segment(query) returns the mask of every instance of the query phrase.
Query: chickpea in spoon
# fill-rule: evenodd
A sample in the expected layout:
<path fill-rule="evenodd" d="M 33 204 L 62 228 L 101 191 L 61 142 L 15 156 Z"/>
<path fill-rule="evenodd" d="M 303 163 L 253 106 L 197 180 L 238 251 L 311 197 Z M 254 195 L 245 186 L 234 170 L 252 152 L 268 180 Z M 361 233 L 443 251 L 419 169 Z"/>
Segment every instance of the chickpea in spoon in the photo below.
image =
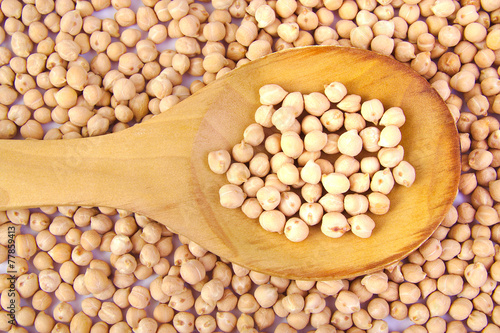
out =
<path fill-rule="evenodd" d="M 215 174 L 225 174 L 229 183 L 221 187 L 219 194 L 221 205 L 226 208 L 240 208 L 247 217 L 257 219 L 265 230 L 284 234 L 291 242 L 300 242 L 308 238 L 310 227 L 320 222 L 310 214 L 322 216 L 320 229 L 327 237 L 338 238 L 350 231 L 361 239 L 370 237 L 376 224 L 371 216 L 386 214 L 390 208 L 390 200 L 387 196 L 396 184 L 409 187 L 414 183 L 416 176 L 414 167 L 404 159 L 404 150 L 400 144 L 402 137 L 400 128 L 405 122 L 404 111 L 398 107 L 392 107 L 385 110 L 383 105 L 377 98 L 361 102 L 360 96 L 349 94 L 345 85 L 340 82 L 331 82 L 320 92 L 305 94 L 287 91 L 277 84 L 266 84 L 259 89 L 260 106 L 255 113 L 255 122 L 245 128 L 242 141 L 233 147 L 232 155 L 226 150 L 211 151 L 208 155 L 208 165 Z M 333 212 L 321 203 L 321 197 L 336 194 L 340 199 L 342 205 Z M 289 212 L 289 205 L 285 203 L 280 207 L 281 200 L 287 200 L 280 195 L 288 193 L 302 194 L 294 203 L 297 208 Z M 339 156 L 353 159 L 355 163 L 350 163 L 346 170 L 333 167 Z M 376 166 L 368 173 L 360 171 L 361 160 L 371 158 Z M 276 173 L 271 170 L 269 163 L 280 151 L 285 161 L 274 168 Z M 362 126 L 356 129 L 347 120 L 351 114 L 360 116 Z M 268 175 L 276 175 L 281 186 L 266 186 Z M 318 203 L 316 212 L 299 214 L 299 209 L 307 210 L 311 203 Z M 359 135 L 369 123 L 375 134 L 371 136 Z M 256 183 L 256 177 L 262 179 L 256 192 L 254 186 L 244 186 L 252 176 L 251 183 Z M 268 149 L 264 141 L 281 138 Z M 247 147 L 247 156 L 242 161 L 240 151 L 243 146 Z M 319 195 L 311 199 L 308 188 L 312 188 Z M 354 107 L 349 100 L 355 100 L 361 112 L 354 111 Z M 336 119 L 329 116 L 323 117 L 327 112 L 336 114 Z M 327 150 L 328 135 L 334 135 Z M 323 168 L 317 163 L 318 158 L 322 160 Z"/>

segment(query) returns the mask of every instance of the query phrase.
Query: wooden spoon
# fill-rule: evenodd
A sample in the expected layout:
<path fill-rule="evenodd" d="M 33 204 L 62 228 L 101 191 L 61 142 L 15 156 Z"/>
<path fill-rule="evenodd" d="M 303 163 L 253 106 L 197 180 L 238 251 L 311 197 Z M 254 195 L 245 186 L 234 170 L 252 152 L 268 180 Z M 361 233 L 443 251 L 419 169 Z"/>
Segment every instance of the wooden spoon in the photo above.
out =
<path fill-rule="evenodd" d="M 167 226 L 221 257 L 256 271 L 286 278 L 310 280 L 347 278 L 379 270 L 403 258 L 419 247 L 436 230 L 456 196 L 460 170 L 459 140 L 454 122 L 446 106 L 427 81 L 406 66 L 388 57 L 359 49 L 335 47 L 305 47 L 278 52 L 249 63 L 219 79 L 164 113 L 124 131 L 108 135 L 81 139 L 49 141 L 3 140 L 0 144 L 0 210 L 61 205 L 102 206 L 119 208 L 145 215 Z M 210 151 L 230 148 L 241 140 L 244 128 L 253 122 L 253 115 L 259 104 L 258 90 L 263 84 L 277 83 L 289 91 L 313 92 L 322 90 L 324 85 L 334 81 L 342 81 L 350 93 L 359 94 L 364 100 L 379 98 L 385 107 L 398 106 L 403 108 L 407 120 L 402 129 L 405 158 L 415 167 L 417 179 L 411 188 L 397 186 L 390 195 L 391 209 L 386 215 L 374 217 L 377 226 L 369 239 L 360 239 L 349 233 L 338 239 L 327 238 L 316 228 L 312 228 L 310 236 L 301 243 L 291 243 L 284 236 L 264 231 L 256 220 L 247 219 L 241 211 L 222 208 L 219 203 L 218 188 L 227 182 L 225 176 L 213 174 L 208 168 L 207 155 Z"/>

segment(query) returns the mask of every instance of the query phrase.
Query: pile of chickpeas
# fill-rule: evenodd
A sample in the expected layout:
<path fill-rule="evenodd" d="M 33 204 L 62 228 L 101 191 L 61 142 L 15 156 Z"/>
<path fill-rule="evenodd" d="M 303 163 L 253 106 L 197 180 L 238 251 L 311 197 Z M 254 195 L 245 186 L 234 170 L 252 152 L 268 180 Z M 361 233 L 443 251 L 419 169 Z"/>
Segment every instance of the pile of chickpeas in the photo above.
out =
<path fill-rule="evenodd" d="M 361 238 L 370 238 L 376 223 L 366 212 L 381 216 L 389 211 L 390 203 L 389 194 L 396 183 L 408 187 L 412 185 L 416 178 L 414 166 L 404 160 L 404 148 L 399 144 L 402 138 L 400 128 L 406 121 L 402 108 L 394 107 L 384 110 L 383 104 L 377 99 L 362 101 L 359 95 L 349 94 L 345 85 L 340 82 L 333 82 L 325 86 L 324 91 L 307 94 L 287 91 L 277 84 L 268 84 L 259 89 L 261 106 L 256 109 L 255 122 L 244 130 L 242 142 L 234 145 L 230 153 L 226 150 L 211 151 L 208 155 L 208 165 L 215 174 L 225 174 L 230 184 L 223 185 L 219 190 L 220 204 L 226 208 L 240 208 L 248 218 L 258 219 L 261 226 L 267 231 L 285 234 L 286 238 L 294 242 L 302 242 L 309 234 L 309 227 L 320 224 L 322 233 L 330 238 L 339 238 L 349 231 Z"/>
<path fill-rule="evenodd" d="M 134 213 L 103 207 L 48 207 L 0 212 L 0 331 L 14 332 L 160 332 L 308 332 L 385 333 L 390 331 L 417 332 L 500 332 L 500 300 L 500 184 L 497 178 L 500 165 L 500 70 L 500 2 L 496 0 L 250 0 L 214 0 L 206 3 L 187 0 L 1 0 L 0 11 L 0 139 L 67 139 L 100 135 L 121 130 L 159 114 L 236 67 L 274 51 L 313 44 L 351 46 L 380 52 L 410 66 L 430 82 L 449 107 L 461 136 L 462 172 L 457 200 L 431 238 L 407 258 L 380 271 L 350 279 L 322 281 L 288 280 L 251 271 L 218 257 L 154 221 Z M 15 236 L 15 254 L 7 264 L 10 235 Z M 10 321 L 9 305 L 15 307 L 15 322 Z M 7 270 L 14 272 L 15 282 L 12 290 Z"/>

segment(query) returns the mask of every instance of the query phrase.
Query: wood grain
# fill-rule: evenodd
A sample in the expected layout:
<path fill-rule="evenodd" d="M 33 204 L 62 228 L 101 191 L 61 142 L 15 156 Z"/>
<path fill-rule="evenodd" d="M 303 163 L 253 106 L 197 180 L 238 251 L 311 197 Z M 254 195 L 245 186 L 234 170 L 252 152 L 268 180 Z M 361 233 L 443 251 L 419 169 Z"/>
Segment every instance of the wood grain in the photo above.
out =
<path fill-rule="evenodd" d="M 98 137 L 60 141 L 26 141 L 4 140 L 0 142 L 0 210 L 55 205 L 109 206 L 143 214 L 168 226 L 216 254 L 251 269 L 282 277 L 319 280 L 351 277 L 378 270 L 408 255 L 427 239 L 437 227 L 452 203 L 457 191 L 460 168 L 459 139 L 453 120 L 445 104 L 425 80 L 406 66 L 386 57 L 366 51 L 349 48 L 314 46 L 275 53 L 234 70 L 161 115 L 121 132 Z M 218 188 L 225 183 L 225 177 L 211 173 L 207 164 L 207 153 L 213 150 L 229 148 L 241 140 L 243 129 L 252 122 L 253 114 L 258 106 L 258 88 L 264 84 L 277 83 L 290 91 L 312 92 L 322 90 L 324 85 L 334 81 L 342 81 L 350 93 L 360 94 L 363 99 L 379 98 L 386 107 L 399 106 L 404 109 L 408 122 L 402 127 L 405 158 L 416 167 L 417 179 L 411 188 L 396 187 L 390 195 L 391 209 L 387 215 L 374 217 L 377 225 L 371 238 L 361 239 L 349 234 L 339 239 L 330 239 L 314 229 L 306 241 L 296 244 L 290 242 L 282 235 L 268 233 L 238 210 L 223 209 L 218 202 Z"/>

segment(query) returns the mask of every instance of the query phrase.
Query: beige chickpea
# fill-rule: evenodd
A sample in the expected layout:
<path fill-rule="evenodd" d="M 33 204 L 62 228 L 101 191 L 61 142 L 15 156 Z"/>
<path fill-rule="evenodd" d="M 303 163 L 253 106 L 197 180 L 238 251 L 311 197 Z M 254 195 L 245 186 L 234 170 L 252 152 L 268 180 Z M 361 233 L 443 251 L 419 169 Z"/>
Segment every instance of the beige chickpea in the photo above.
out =
<path fill-rule="evenodd" d="M 58 243 L 60 244 L 55 244 L 48 252 L 48 253 L 55 262 L 59 263 L 63 263 L 71 259 L 71 246 L 68 244 L 62 243 Z"/>
<path fill-rule="evenodd" d="M 355 130 L 359 133 L 361 131 L 366 127 L 366 122 L 362 116 L 360 114 L 356 113 L 346 113 L 344 117 L 344 126 L 346 130 L 346 131 Z"/>
<path fill-rule="evenodd" d="M 24 298 L 28 298 L 32 296 L 38 289 L 38 277 L 36 274 L 32 273 L 30 274 L 24 274 L 18 277 L 15 284 L 16 284 L 16 289 L 20 296 Z"/>
<path fill-rule="evenodd" d="M 93 256 L 92 252 L 88 251 L 85 250 L 81 245 L 77 245 L 73 250 L 71 256 L 74 263 L 80 266 L 84 266 L 88 265 L 93 258 Z"/>
<path fill-rule="evenodd" d="M 264 187 L 264 180 L 258 177 L 250 177 L 243 185 L 243 190 L 248 197 L 255 197 L 257 192 L 260 188 Z"/>
<path fill-rule="evenodd" d="M 383 128 L 380 133 L 380 138 L 378 144 L 379 146 L 384 147 L 394 147 L 398 145 L 401 139 L 401 133 L 398 127 L 393 125 L 390 125 Z"/>
<path fill-rule="evenodd" d="M 264 210 L 272 210 L 276 208 L 279 204 L 280 200 L 280 193 L 276 188 L 269 186 L 265 186 L 260 189 L 256 192 L 256 197 L 259 202 Z"/>
<path fill-rule="evenodd" d="M 361 152 L 363 145 L 363 140 L 358 134 L 356 130 L 350 130 L 340 135 L 338 142 L 339 151 L 343 154 L 350 156 L 357 156 Z"/>
<path fill-rule="evenodd" d="M 351 30 L 350 34 L 350 38 L 353 46 L 364 49 L 368 49 L 372 42 L 374 35 L 373 37 L 373 32 L 370 27 L 371 26 L 366 25 L 362 25 L 360 26 L 355 28 Z"/>
<path fill-rule="evenodd" d="M 43 291 L 47 292 L 51 292 L 55 291 L 61 282 L 61 278 L 59 274 L 55 271 L 50 269 L 46 269 L 42 271 L 41 271 L 39 275 L 39 279 L 40 287 Z"/>
<path fill-rule="evenodd" d="M 36 252 L 37 251 L 37 247 L 35 237 L 29 234 L 25 234 L 27 235 L 17 235 L 15 238 L 15 248 L 18 256 L 22 258 L 28 259 L 33 256 Z"/>
<path fill-rule="evenodd" d="M 52 301 L 51 295 L 42 290 L 39 290 L 33 295 L 32 300 L 32 305 L 33 309 L 41 311 L 45 310 L 51 305 Z"/>
<path fill-rule="evenodd" d="M 75 292 L 73 288 L 70 284 L 64 282 L 60 284 L 55 293 L 55 295 L 59 301 L 64 302 L 70 302 L 75 300 L 76 296 Z"/>
<path fill-rule="evenodd" d="M 226 26 L 221 22 L 217 21 L 213 21 L 206 24 L 203 28 L 203 36 L 209 41 L 219 41 L 223 40 L 226 34 Z"/>
<path fill-rule="evenodd" d="M 305 135 L 304 140 L 304 148 L 308 151 L 319 151 L 323 149 L 326 145 L 327 143 L 327 134 L 321 131 L 317 130 L 313 130 Z"/>
<path fill-rule="evenodd" d="M 323 207 L 324 211 L 328 213 L 331 212 L 341 212 L 344 210 L 343 201 L 344 203 L 344 198 L 343 194 L 335 194 L 327 193 L 318 200 L 319 204 Z"/>
<path fill-rule="evenodd" d="M 20 57 L 24 57 L 25 58 L 29 56 L 33 48 L 33 44 L 28 35 L 27 35 L 22 32 L 17 31 L 12 34 L 11 38 L 11 42 L 12 52 L 16 55 Z"/>
<path fill-rule="evenodd" d="M 344 209 L 348 214 L 353 215 L 357 215 L 366 213 L 368 209 L 369 203 L 367 197 L 361 194 L 347 194 L 344 198 Z"/>
<path fill-rule="evenodd" d="M 389 37 L 385 35 L 378 35 L 380 36 L 376 36 L 371 40 L 370 45 L 371 50 L 386 55 L 391 55 L 394 49 L 394 40 Z"/>
<path fill-rule="evenodd" d="M 37 234 L 36 239 L 37 244 L 40 249 L 44 251 L 48 251 L 52 249 L 55 245 L 57 241 L 54 235 L 53 235 L 47 230 L 43 230 Z"/>
<path fill-rule="evenodd" d="M 238 162 L 243 163 L 249 162 L 252 158 L 254 154 L 254 150 L 252 146 L 246 142 L 242 141 L 242 142 L 233 146 L 231 153 L 233 158 Z M 228 162 L 229 164 L 230 160 L 230 158 Z M 228 163 L 228 167 L 229 169 L 229 165 Z"/>
<path fill-rule="evenodd" d="M 185 262 L 181 265 L 180 273 L 183 279 L 188 283 L 192 284 L 192 285 L 197 283 L 204 279 L 206 275 L 205 269 L 203 265 L 200 261 L 195 259 L 192 259 Z"/>
<path fill-rule="evenodd" d="M 326 175 L 322 175 L 321 181 L 325 189 L 329 193 L 336 194 L 345 193 L 349 189 L 350 185 L 349 179 L 343 174 L 337 173 L 333 173 Z"/>
<path fill-rule="evenodd" d="M 490 295 L 486 293 L 482 292 L 482 293 L 477 296 L 477 297 L 473 299 L 473 304 L 476 310 L 478 310 L 489 315 L 491 315 L 494 307 L 494 303 Z"/>
<path fill-rule="evenodd" d="M 108 324 L 112 325 L 115 324 L 120 321 L 123 320 L 123 316 L 120 308 L 115 304 L 111 302 L 103 302 L 98 312 L 98 314 L 99 318 Z"/>
<path fill-rule="evenodd" d="M 291 163 L 285 163 L 281 165 L 281 166 L 278 170 L 277 174 L 278 178 L 283 184 L 288 185 L 292 185 L 296 184 L 299 180 L 300 173 L 297 167 Z"/>
<path fill-rule="evenodd" d="M 273 155 L 274 155 L 278 154 L 281 150 L 281 134 L 277 133 L 274 133 L 266 138 L 264 142 L 264 144 L 266 151 Z"/>
<path fill-rule="evenodd" d="M 370 187 L 370 175 L 367 173 L 354 173 L 349 177 L 350 185 L 350 190 L 356 193 L 363 193 L 367 191 Z"/>
<path fill-rule="evenodd" d="M 53 315 L 55 320 L 62 322 L 69 323 L 74 315 L 74 311 L 72 306 L 68 303 L 64 302 L 60 302 L 62 303 L 57 304 L 53 310 Z"/>
<path fill-rule="evenodd" d="M 270 6 L 266 5 L 262 5 L 257 8 L 255 12 L 255 18 L 258 24 L 259 29 L 260 28 L 265 28 L 275 21 L 275 11 Z"/>
<path fill-rule="evenodd" d="M 467 320 L 467 326 L 471 327 L 473 329 L 478 330 L 482 330 L 488 323 L 487 315 L 482 312 L 477 310 L 473 310 L 469 316 Z"/>
<path fill-rule="evenodd" d="M 418 283 L 418 292 L 425 298 L 432 293 L 437 290 L 436 284 L 436 280 L 435 280 L 431 278 L 426 278 Z M 412 298 L 410 297 L 416 296 L 416 293 L 412 295 L 406 295 L 404 296 L 409 298 L 407 300 L 405 297 L 405 302 L 408 303 Z"/>
<path fill-rule="evenodd" d="M 254 293 L 255 298 L 261 307 L 268 308 L 273 306 L 277 300 L 278 299 L 278 295 L 277 288 L 274 286 L 270 284 L 265 284 L 258 286 Z"/>
<path fill-rule="evenodd" d="M 122 255 L 131 251 L 133 247 L 131 240 L 128 236 L 122 235 L 115 235 L 111 241 L 110 245 L 110 249 L 113 254 L 118 255 Z"/>
<path fill-rule="evenodd" d="M 491 49 L 493 50 L 497 50 L 500 48 L 499 43 L 499 39 L 500 35 L 499 34 L 498 29 L 489 31 L 486 37 L 486 46 Z"/>
<path fill-rule="evenodd" d="M 303 95 L 304 101 L 304 107 L 307 112 L 315 116 L 319 117 L 323 115 L 325 111 L 327 111 L 330 107 L 330 101 L 325 94 L 317 92 L 312 93 Z"/>
<path fill-rule="evenodd" d="M 312 226 L 317 224 L 322 221 L 323 215 L 323 210 L 321 205 L 317 203 L 302 203 L 304 204 L 300 205 L 299 211 L 299 215 L 300 217 L 307 225 Z"/>
<path fill-rule="evenodd" d="M 486 37 L 487 33 L 486 29 L 482 24 L 475 22 L 473 22 L 466 25 L 463 34 L 464 34 L 464 38 L 470 42 L 475 43 L 483 41 Z"/>
<path fill-rule="evenodd" d="M 338 82 L 333 82 L 326 86 L 324 92 L 328 99 L 333 103 L 337 103 L 341 101 L 347 94 L 347 90 L 345 86 L 342 83 Z"/>
<path fill-rule="evenodd" d="M 377 156 L 379 159 L 381 166 L 388 168 L 392 168 L 397 166 L 403 159 L 404 155 L 404 148 L 400 145 L 397 146 L 393 148 L 381 148 L 378 152 Z"/>
<path fill-rule="evenodd" d="M 143 309 L 149 304 L 150 300 L 151 297 L 148 289 L 144 287 L 140 286 L 134 286 L 131 290 L 130 295 L 129 293 L 128 299 L 129 303 L 135 308 L 139 309 Z"/>
<path fill-rule="evenodd" d="M 217 312 L 216 317 L 217 326 L 222 330 L 225 331 L 230 331 L 236 327 L 236 323 L 237 319 L 235 315 L 230 312 Z"/>
<path fill-rule="evenodd" d="M 375 294 L 379 294 L 382 293 L 387 290 L 388 286 L 388 278 L 386 274 L 382 272 L 378 272 L 378 273 L 371 274 L 366 276 L 361 280 L 361 284 L 365 286 L 367 290 Z M 381 319 L 385 318 L 385 316 L 381 318 L 377 318 L 373 317 L 376 319 Z"/>
<path fill-rule="evenodd" d="M 107 289 L 111 284 L 111 282 L 103 271 L 99 269 L 88 268 L 83 276 L 84 287 L 90 292 L 97 294 Z M 76 284 L 76 279 L 75 282 Z"/>
<path fill-rule="evenodd" d="M 262 212 L 259 218 L 259 222 L 262 227 L 266 230 L 272 232 L 282 233 L 285 226 L 286 221 L 286 217 L 281 211 L 277 210 L 270 210 Z"/>
<path fill-rule="evenodd" d="M 496 95 L 499 91 L 500 93 L 500 81 L 497 76 L 492 77 L 484 78 L 481 82 L 481 89 L 482 93 L 486 96 L 491 96 Z"/>
<path fill-rule="evenodd" d="M 272 120 L 272 116 L 275 111 L 274 107 L 271 105 L 262 105 L 256 110 L 255 115 L 255 121 L 262 126 L 268 128 L 273 126 Z"/>
<path fill-rule="evenodd" d="M 203 61 L 203 68 L 204 68 L 206 72 L 210 73 L 215 74 L 221 70 L 227 63 L 227 59 L 221 54 L 217 52 L 213 52 L 206 55 Z"/>
<path fill-rule="evenodd" d="M 473 305 L 471 301 L 469 299 L 465 298 L 459 298 L 452 302 L 449 311 L 450 316 L 455 320 L 466 320 L 472 311 L 473 309 Z"/>
<path fill-rule="evenodd" d="M 92 327 L 92 321 L 87 315 L 82 312 L 79 312 L 75 314 L 71 320 L 70 325 L 70 331 L 78 331 L 85 332 L 90 331 L 91 325 Z"/>
<path fill-rule="evenodd" d="M 330 132 L 335 132 L 340 129 L 343 125 L 344 121 L 344 116 L 343 112 L 337 109 L 332 109 L 327 111 L 320 117 L 322 125 Z"/>
<path fill-rule="evenodd" d="M 351 314 L 360 310 L 360 304 L 358 296 L 352 292 L 343 290 L 343 291 L 339 292 L 335 301 L 335 305 L 338 310 L 345 314 Z"/>
<path fill-rule="evenodd" d="M 228 170 L 227 169 L 226 176 L 227 178 L 230 183 L 236 185 L 240 185 L 242 184 L 249 179 L 251 175 L 248 168 L 245 164 L 241 163 L 232 163 Z"/>
<path fill-rule="evenodd" d="M 307 183 L 312 184 L 317 184 L 320 182 L 322 174 L 320 166 L 312 160 L 309 160 L 304 166 L 301 170 L 300 173 L 301 179 Z"/>
<path fill-rule="evenodd" d="M 487 275 L 485 266 L 481 263 L 475 263 L 467 266 L 464 272 L 464 274 L 465 278 L 470 285 L 474 287 L 481 287 L 486 281 Z"/>
<path fill-rule="evenodd" d="M 407 317 L 408 311 L 408 307 L 403 303 L 399 301 L 395 301 L 390 304 L 390 312 L 391 316 L 399 320 L 401 320 Z"/>
<path fill-rule="evenodd" d="M 264 56 L 272 52 L 271 48 L 271 44 L 268 40 L 258 39 L 254 41 L 248 46 L 247 54 L 246 52 L 246 57 L 251 60 L 254 60 Z"/>
<path fill-rule="evenodd" d="M 258 218 L 260 214 L 261 214 L 263 210 L 258 201 L 256 198 L 249 198 L 244 201 L 244 202 L 241 207 L 242 211 L 247 217 L 252 218 Z"/>
<path fill-rule="evenodd" d="M 363 129 L 359 132 L 359 136 L 361 137 L 364 149 L 369 152 L 375 152 L 379 151 L 381 147 L 380 147 L 379 143 L 380 139 L 380 133 L 381 133 L 378 127 L 372 126 Z"/>
<path fill-rule="evenodd" d="M 152 267 L 158 263 L 160 259 L 160 254 L 158 250 L 154 245 L 150 244 L 145 244 L 141 249 L 139 257 L 141 264 L 149 268 Z"/>
<path fill-rule="evenodd" d="M 244 138 L 243 140 L 247 143 L 253 146 L 257 146 L 261 144 L 264 140 L 265 136 L 263 128 L 260 124 L 255 123 L 250 125 L 244 130 L 243 136 Z"/>
<path fill-rule="evenodd" d="M 340 213 L 336 212 L 331 212 L 324 215 L 323 216 L 321 225 L 321 229 L 324 234 L 329 237 L 336 238 L 340 237 L 348 231 L 350 230 L 350 226 L 345 216 Z"/>
<path fill-rule="evenodd" d="M 475 81 L 474 75 L 470 72 L 466 71 L 459 71 L 459 72 L 452 76 L 451 80 L 450 81 L 450 86 L 455 89 L 462 92 L 467 92 L 471 91 L 474 85 Z"/>
<path fill-rule="evenodd" d="M 292 131 L 286 131 L 282 133 L 281 140 L 280 145 L 281 143 L 281 148 L 284 154 L 289 157 L 294 159 L 299 157 L 302 153 L 304 149 L 304 145 L 302 140 L 298 134 Z M 278 111 L 273 114 L 273 116 L 278 112 Z"/>
<path fill-rule="evenodd" d="M 60 269 L 59 269 L 62 281 L 66 282 L 67 283 L 74 283 L 75 279 L 78 275 L 79 271 L 79 268 L 74 262 L 70 261 L 66 261 L 61 265 Z"/>
<path fill-rule="evenodd" d="M 136 90 L 135 86 L 131 80 L 125 78 L 121 78 L 116 81 L 113 88 L 113 95 L 116 99 L 118 102 L 125 101 L 132 99 L 136 94 Z"/>
<path fill-rule="evenodd" d="M 28 326 L 32 326 L 34 323 L 36 316 L 36 312 L 32 308 L 25 306 L 26 307 L 21 307 L 16 316 L 16 320 L 18 324 L 19 325 L 27 327 Z"/>
<path fill-rule="evenodd" d="M 124 74 L 127 75 L 132 75 L 137 73 L 141 70 L 144 65 L 143 63 L 138 56 L 134 53 L 126 53 L 122 55 L 121 55 L 118 62 L 118 70 Z"/>
<path fill-rule="evenodd" d="M 284 232 L 285 236 L 292 242 L 300 242 L 307 238 L 309 234 L 309 229 L 308 224 L 301 219 L 296 217 L 291 217 L 293 218 L 288 219 L 285 225 Z"/>
<path fill-rule="evenodd" d="M 387 317 L 390 313 L 390 307 L 389 303 L 385 300 L 381 298 L 374 298 L 368 303 L 367 310 L 368 313 L 373 319 L 378 320 L 382 320 L 382 319 Z"/>
<path fill-rule="evenodd" d="M 42 311 L 37 314 L 37 315 L 34 322 L 34 326 L 36 330 L 42 332 L 46 331 L 48 332 L 52 330 L 55 325 L 55 321 L 51 316 L 47 314 L 43 311 Z"/>
<path fill-rule="evenodd" d="M 295 11 L 297 7 L 297 3 L 295 1 L 281 0 L 276 2 L 276 8 L 277 14 L 283 18 L 287 18 L 291 16 Z"/>
<path fill-rule="evenodd" d="M 208 157 L 208 161 L 210 169 L 215 173 L 220 174 L 224 174 L 229 168 L 231 162 L 231 158 L 229 154 L 226 150 L 221 150 L 217 151 L 214 151 L 209 153 Z"/>
<path fill-rule="evenodd" d="M 448 296 L 453 296 L 458 294 L 462 291 L 463 287 L 463 281 L 461 277 L 456 275 L 450 274 L 446 275 L 442 275 L 442 276 L 438 278 L 437 285 L 438 290 L 442 292 L 444 294 Z"/>
<path fill-rule="evenodd" d="M 283 133 L 288 130 L 294 125 L 296 113 L 296 109 L 294 107 L 286 106 L 282 106 L 272 113 L 271 118 L 271 123 L 279 130 Z"/>
<path fill-rule="evenodd" d="M 429 311 L 431 317 L 434 316 L 439 316 L 443 315 L 448 312 L 451 304 L 451 298 L 443 294 L 439 291 L 435 291 L 430 294 L 427 298 L 426 304 Z"/>
<path fill-rule="evenodd" d="M 278 36 L 288 43 L 293 43 L 298 38 L 300 29 L 298 24 L 294 22 L 286 22 L 288 23 L 283 23 L 279 25 L 277 30 Z"/>
<path fill-rule="evenodd" d="M 386 195 L 390 193 L 395 183 L 394 178 L 389 168 L 385 168 L 374 173 L 371 180 L 370 188 L 374 191 L 379 192 Z"/>
<path fill-rule="evenodd" d="M 474 95 L 467 101 L 467 105 L 470 111 L 476 115 L 485 115 L 487 110 L 489 107 L 489 103 L 486 97 L 482 95 Z"/>
<path fill-rule="evenodd" d="M 368 329 L 372 327 L 372 318 L 365 309 L 360 309 L 360 310 L 352 314 L 352 319 L 355 326 L 361 329 Z"/>
<path fill-rule="evenodd" d="M 371 234 L 375 226 L 375 222 L 368 215 L 364 214 L 361 214 L 350 217 L 348 221 L 351 227 L 351 231 L 357 236 L 363 238 L 368 238 Z"/>

